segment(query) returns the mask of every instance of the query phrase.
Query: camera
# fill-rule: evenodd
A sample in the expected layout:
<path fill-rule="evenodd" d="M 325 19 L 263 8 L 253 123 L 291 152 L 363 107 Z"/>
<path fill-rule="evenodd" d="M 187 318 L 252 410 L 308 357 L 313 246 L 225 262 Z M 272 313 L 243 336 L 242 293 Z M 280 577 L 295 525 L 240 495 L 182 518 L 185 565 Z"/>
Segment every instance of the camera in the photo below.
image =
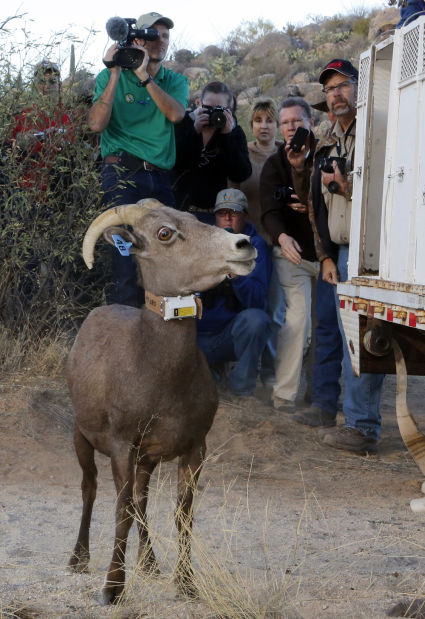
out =
<path fill-rule="evenodd" d="M 282 186 L 277 188 L 274 194 L 274 199 L 279 201 L 281 200 L 285 203 L 296 203 L 298 200 L 292 197 L 292 194 L 296 194 L 294 188 L 289 186 Z"/>
<path fill-rule="evenodd" d="M 110 38 L 118 42 L 118 47 L 113 57 L 113 61 L 116 65 L 126 69 L 136 69 L 142 64 L 144 56 L 144 51 L 132 47 L 133 43 L 136 38 L 146 41 L 153 41 L 159 39 L 159 32 L 154 28 L 145 28 L 141 29 L 136 27 L 137 20 L 133 18 L 126 18 L 114 17 L 109 19 L 106 25 L 106 29 Z"/>
<path fill-rule="evenodd" d="M 346 157 L 335 157 L 329 156 L 331 157 L 325 157 L 320 161 L 319 166 L 320 170 L 326 173 L 334 173 L 333 163 L 335 160 L 341 173 L 343 175 L 345 174 L 346 166 Z"/>
<path fill-rule="evenodd" d="M 205 113 L 209 115 L 209 126 L 217 128 L 222 128 L 225 126 L 227 118 L 224 112 L 229 108 L 221 106 L 209 106 L 203 105 L 203 110 L 204 108 Z"/>

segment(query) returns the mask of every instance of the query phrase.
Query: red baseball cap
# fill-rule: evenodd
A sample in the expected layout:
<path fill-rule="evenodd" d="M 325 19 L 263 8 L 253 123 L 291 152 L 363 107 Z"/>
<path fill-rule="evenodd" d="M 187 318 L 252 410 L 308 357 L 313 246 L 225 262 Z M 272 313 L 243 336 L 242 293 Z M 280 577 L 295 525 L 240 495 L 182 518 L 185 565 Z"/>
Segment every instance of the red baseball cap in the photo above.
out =
<path fill-rule="evenodd" d="M 320 74 L 318 79 L 319 83 L 324 84 L 328 76 L 332 72 L 336 72 L 348 77 L 352 77 L 358 80 L 358 70 L 348 60 L 340 59 L 333 59 L 323 68 Z"/>

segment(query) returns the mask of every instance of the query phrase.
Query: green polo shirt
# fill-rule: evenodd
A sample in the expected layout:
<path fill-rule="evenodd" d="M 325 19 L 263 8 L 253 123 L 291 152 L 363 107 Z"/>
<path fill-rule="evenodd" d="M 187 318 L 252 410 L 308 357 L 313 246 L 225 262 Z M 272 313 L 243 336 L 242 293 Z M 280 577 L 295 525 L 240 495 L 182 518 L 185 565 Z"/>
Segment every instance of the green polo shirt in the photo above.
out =
<path fill-rule="evenodd" d="M 171 169 L 175 162 L 175 145 L 174 126 L 159 109 L 146 88 L 140 86 L 138 77 L 130 70 L 122 70 L 116 90 L 110 122 L 101 135 L 101 157 L 126 151 L 163 169 Z M 182 104 L 186 109 L 189 91 L 188 78 L 162 66 L 154 80 L 165 92 Z M 95 90 L 94 101 L 98 99 L 108 83 L 110 73 L 108 69 L 104 69 L 97 77 Z"/>

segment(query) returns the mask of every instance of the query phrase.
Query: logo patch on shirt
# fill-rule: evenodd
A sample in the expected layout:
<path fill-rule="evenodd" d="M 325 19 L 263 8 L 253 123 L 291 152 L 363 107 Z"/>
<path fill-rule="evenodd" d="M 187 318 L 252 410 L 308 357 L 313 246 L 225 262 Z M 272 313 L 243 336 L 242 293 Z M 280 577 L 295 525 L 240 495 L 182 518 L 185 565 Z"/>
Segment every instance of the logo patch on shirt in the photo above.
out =
<path fill-rule="evenodd" d="M 128 103 L 133 103 L 135 102 L 135 98 L 133 94 L 131 93 L 127 93 L 125 96 L 125 101 Z"/>

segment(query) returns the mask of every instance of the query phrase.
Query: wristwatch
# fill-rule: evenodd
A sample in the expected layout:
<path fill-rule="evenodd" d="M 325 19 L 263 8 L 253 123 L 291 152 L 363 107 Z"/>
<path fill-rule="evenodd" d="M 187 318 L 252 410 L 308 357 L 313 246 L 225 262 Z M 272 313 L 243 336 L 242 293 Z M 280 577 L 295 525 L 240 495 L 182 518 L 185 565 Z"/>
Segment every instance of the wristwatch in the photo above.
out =
<path fill-rule="evenodd" d="M 109 69 L 110 69 L 116 66 L 116 65 L 115 61 L 111 60 L 110 61 L 106 60 L 103 60 L 104 65 Z"/>
<path fill-rule="evenodd" d="M 150 74 L 147 79 L 143 81 L 141 80 L 139 80 L 139 84 L 141 87 L 145 87 L 154 80 Z"/>

